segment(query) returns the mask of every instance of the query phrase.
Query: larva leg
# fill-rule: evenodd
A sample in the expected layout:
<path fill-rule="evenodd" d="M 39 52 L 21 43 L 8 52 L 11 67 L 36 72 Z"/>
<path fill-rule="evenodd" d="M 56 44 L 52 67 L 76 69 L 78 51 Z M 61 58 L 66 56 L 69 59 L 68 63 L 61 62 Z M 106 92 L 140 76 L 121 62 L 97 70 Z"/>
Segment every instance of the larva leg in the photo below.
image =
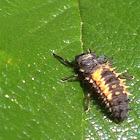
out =
<path fill-rule="evenodd" d="M 87 99 L 85 111 L 88 112 L 90 108 L 90 100 L 92 93 L 92 89 L 87 95 Z"/>
<path fill-rule="evenodd" d="M 78 76 L 78 74 L 75 74 L 68 77 L 64 78 L 62 78 L 61 81 L 65 82 L 75 77 L 77 78 Z"/>
<path fill-rule="evenodd" d="M 69 61 L 65 59 L 60 56 L 56 55 L 58 54 L 53 53 L 53 56 L 62 61 L 67 65 L 71 67 L 71 68 L 75 68 L 75 65 L 70 62 Z"/>

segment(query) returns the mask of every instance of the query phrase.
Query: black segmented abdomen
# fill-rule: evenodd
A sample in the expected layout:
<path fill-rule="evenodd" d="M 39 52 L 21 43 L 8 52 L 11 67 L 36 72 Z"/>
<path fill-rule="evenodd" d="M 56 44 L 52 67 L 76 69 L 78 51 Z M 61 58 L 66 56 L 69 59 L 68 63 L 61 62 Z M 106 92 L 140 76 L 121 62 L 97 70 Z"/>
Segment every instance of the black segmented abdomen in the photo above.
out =
<path fill-rule="evenodd" d="M 129 105 L 128 107 L 129 100 L 127 96 L 127 93 L 125 85 L 117 75 L 113 69 L 108 66 L 110 65 L 101 65 L 100 68 L 99 68 L 94 71 L 93 70 L 92 77 L 93 81 L 96 83 L 95 88 L 99 87 L 98 88 L 101 90 L 98 90 L 99 94 L 108 108 L 109 110 L 112 114 L 115 117 L 116 121 L 121 122 L 124 120 L 128 113 L 128 110 L 130 110 Z"/>

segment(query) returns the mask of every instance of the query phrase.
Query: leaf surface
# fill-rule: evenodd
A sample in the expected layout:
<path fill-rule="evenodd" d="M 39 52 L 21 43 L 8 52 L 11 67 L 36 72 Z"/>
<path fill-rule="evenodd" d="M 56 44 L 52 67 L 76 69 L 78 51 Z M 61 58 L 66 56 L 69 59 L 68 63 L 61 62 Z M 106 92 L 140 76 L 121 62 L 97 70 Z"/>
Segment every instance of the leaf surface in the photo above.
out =
<path fill-rule="evenodd" d="M 125 0 L 126 1 L 104 0 L 100 1 L 96 0 L 67 0 L 59 1 L 55 0 L 21 1 L 13 0 L 11 1 L 2 1 L 0 5 L 0 19 L 1 23 L 0 30 L 0 110 L 0 139 L 50 139 L 54 140 L 71 139 L 79 140 L 102 139 L 117 140 L 126 139 L 139 139 L 140 129 L 139 130 L 140 118 L 140 98 L 138 95 L 140 90 L 139 83 L 140 79 L 139 75 L 140 71 L 139 26 L 139 1 Z M 93 97 L 90 103 L 90 111 L 86 114 L 84 110 L 85 98 L 88 89 L 81 87 L 80 83 L 73 79 L 68 82 L 61 82 L 60 79 L 74 74 L 72 69 L 64 65 L 52 56 L 53 52 L 73 62 L 76 55 L 87 51 L 87 48 L 91 48 L 92 51 L 96 51 L 97 55 L 105 55 L 107 58 L 113 56 L 113 66 L 117 66 L 117 72 L 123 72 L 127 70 L 128 75 L 134 75 L 134 80 L 126 82 L 130 87 L 129 91 L 135 98 L 130 105 L 132 109 L 129 114 L 127 119 L 120 125 L 117 124 L 110 119 L 97 99 Z"/>
<path fill-rule="evenodd" d="M 73 54 L 81 53 L 80 36 L 80 19 L 79 15 L 78 4 L 76 0 L 71 1 L 65 0 L 62 1 L 52 0 L 43 1 L 45 0 L 31 1 L 14 1 L 5 1 L 1 2 L 0 9 L 0 19 L 1 23 L 0 30 L 0 36 L 1 40 L 0 45 L 0 61 L 1 65 L 0 70 L 0 117 L 1 126 L 0 124 L 0 139 L 72 139 L 70 138 L 82 139 L 82 112 L 83 114 L 82 105 L 83 97 L 81 88 L 77 89 L 79 86 L 79 82 L 63 83 L 59 81 L 63 76 L 67 76 L 72 73 L 72 69 L 67 69 L 52 56 L 53 51 L 66 57 L 73 59 Z"/>

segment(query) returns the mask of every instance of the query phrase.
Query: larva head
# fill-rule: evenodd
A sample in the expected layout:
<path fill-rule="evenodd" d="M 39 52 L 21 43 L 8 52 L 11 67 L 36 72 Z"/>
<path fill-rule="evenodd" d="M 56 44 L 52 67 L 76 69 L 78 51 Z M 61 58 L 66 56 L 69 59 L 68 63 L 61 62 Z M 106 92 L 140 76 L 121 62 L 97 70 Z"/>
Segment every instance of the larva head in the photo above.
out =
<path fill-rule="evenodd" d="M 78 69 L 88 70 L 89 73 L 91 69 L 92 71 L 97 65 L 105 63 L 104 60 L 104 56 L 102 56 L 96 57 L 96 54 L 93 52 L 89 53 L 84 53 L 80 55 L 78 55 L 75 57 L 75 61 Z"/>

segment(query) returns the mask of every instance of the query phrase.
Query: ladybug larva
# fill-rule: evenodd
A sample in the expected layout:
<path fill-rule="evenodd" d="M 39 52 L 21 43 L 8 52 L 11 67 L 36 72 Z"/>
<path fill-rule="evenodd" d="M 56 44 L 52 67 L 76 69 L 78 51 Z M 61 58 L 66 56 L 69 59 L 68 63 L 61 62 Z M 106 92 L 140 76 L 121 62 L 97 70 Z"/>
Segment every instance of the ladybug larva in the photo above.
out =
<path fill-rule="evenodd" d="M 97 90 L 96 91 L 99 95 L 99 96 L 102 100 L 102 101 L 108 109 L 108 110 L 111 114 L 113 116 L 114 120 L 120 123 L 127 117 L 129 109 L 130 110 L 131 110 L 128 104 L 129 104 L 130 100 L 128 98 L 129 92 L 128 94 L 127 87 L 124 82 L 126 80 L 124 79 L 120 79 L 120 75 L 123 75 L 126 79 L 127 77 L 127 76 L 121 73 L 117 73 L 115 72 L 115 68 L 111 68 L 110 65 L 110 60 L 109 58 L 106 62 L 104 59 L 104 56 L 101 56 L 97 57 L 95 53 L 90 51 L 92 50 L 88 49 L 88 52 L 76 56 L 75 59 L 75 64 L 74 64 L 63 58 L 53 53 L 53 56 L 64 62 L 65 64 L 69 66 L 75 70 L 76 74 L 73 75 L 65 78 L 61 79 L 62 81 L 66 81 L 74 77 L 78 78 L 78 79 L 86 81 L 90 88 L 89 92 L 87 96 L 87 106 L 86 110 L 90 109 L 89 108 L 89 102 L 90 98 L 93 93 L 93 90 Z"/>

